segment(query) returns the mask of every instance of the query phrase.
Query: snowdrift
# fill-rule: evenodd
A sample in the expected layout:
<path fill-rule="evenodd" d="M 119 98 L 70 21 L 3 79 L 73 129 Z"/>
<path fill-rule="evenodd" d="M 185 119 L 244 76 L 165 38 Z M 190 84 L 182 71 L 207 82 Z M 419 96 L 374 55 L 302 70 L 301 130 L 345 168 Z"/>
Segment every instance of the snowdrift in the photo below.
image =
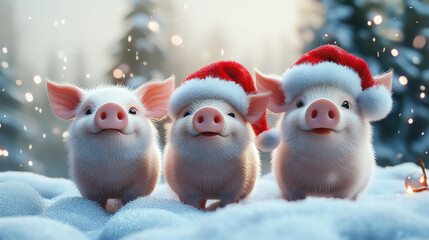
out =
<path fill-rule="evenodd" d="M 404 183 L 405 176 L 412 172 L 421 170 L 411 162 L 393 167 L 377 168 L 370 186 L 360 196 L 357 201 L 322 198 L 308 198 L 302 201 L 290 202 L 283 200 L 272 173 L 265 175 L 258 181 L 257 186 L 247 199 L 212 212 L 203 212 L 179 202 L 177 197 L 166 184 L 159 184 L 154 193 L 147 197 L 141 197 L 124 206 L 114 213 L 107 213 L 96 203 L 82 198 L 73 182 L 69 180 L 49 178 L 36 174 L 24 172 L 8 172 L 0 173 L 0 239 L 179 239 L 366 239 L 429 239 L 429 192 L 408 194 L 405 190 Z"/>

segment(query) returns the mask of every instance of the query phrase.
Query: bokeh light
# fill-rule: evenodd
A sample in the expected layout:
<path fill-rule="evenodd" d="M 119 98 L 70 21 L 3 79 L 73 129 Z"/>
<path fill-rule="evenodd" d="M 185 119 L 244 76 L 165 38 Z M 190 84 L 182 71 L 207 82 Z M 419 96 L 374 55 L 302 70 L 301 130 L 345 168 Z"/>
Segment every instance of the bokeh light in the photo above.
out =
<path fill-rule="evenodd" d="M 149 20 L 148 26 L 149 30 L 153 32 L 158 32 L 160 28 L 160 26 L 158 22 L 153 20 L 151 20 L 150 22 Z"/>
<path fill-rule="evenodd" d="M 25 100 L 28 102 L 33 102 L 34 99 L 33 94 L 29 93 L 31 92 L 26 92 L 28 93 L 25 93 Z"/>
<path fill-rule="evenodd" d="M 383 20 L 381 16 L 382 15 L 377 15 L 373 18 L 374 24 L 379 25 L 381 24 Z"/>
<path fill-rule="evenodd" d="M 182 37 L 176 34 L 171 37 L 171 41 L 174 46 L 180 46 L 183 42 L 183 41 Z"/>
<path fill-rule="evenodd" d="M 403 85 L 407 85 L 408 83 L 408 79 L 404 76 L 400 76 L 399 79 L 398 78 L 400 84 Z"/>
<path fill-rule="evenodd" d="M 422 49 L 425 46 L 426 42 L 426 37 L 422 35 L 418 35 L 414 38 L 413 43 L 414 48 L 418 49 Z"/>
<path fill-rule="evenodd" d="M 36 84 L 40 84 L 42 81 L 42 80 L 41 76 L 37 75 L 36 74 L 33 78 L 33 79 Z"/>
<path fill-rule="evenodd" d="M 117 79 L 121 79 L 123 77 L 123 73 L 121 69 L 117 68 L 115 69 L 114 69 L 113 73 L 113 77 Z"/>

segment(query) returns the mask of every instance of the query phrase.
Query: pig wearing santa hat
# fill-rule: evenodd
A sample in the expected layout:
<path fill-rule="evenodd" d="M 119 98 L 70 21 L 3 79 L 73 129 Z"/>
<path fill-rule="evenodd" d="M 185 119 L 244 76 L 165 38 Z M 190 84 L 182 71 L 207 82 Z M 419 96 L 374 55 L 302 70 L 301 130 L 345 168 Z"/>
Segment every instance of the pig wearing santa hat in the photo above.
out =
<path fill-rule="evenodd" d="M 260 172 L 260 158 L 256 147 L 264 151 L 270 151 L 276 147 L 280 137 L 277 131 L 268 128 L 265 113 L 270 93 L 257 94 L 252 76 L 243 66 L 235 62 L 229 61 L 223 61 L 208 65 L 192 74 L 175 90 L 169 102 L 169 115 L 174 121 L 167 135 L 167 143 L 165 153 L 165 174 L 167 182 L 178 195 L 181 201 L 203 210 L 207 199 L 218 199 L 221 206 L 236 202 L 245 197 L 250 193 Z"/>
<path fill-rule="evenodd" d="M 372 144 L 372 131 L 370 122 L 380 120 L 386 117 L 392 108 L 391 90 L 392 72 L 373 77 L 366 62 L 335 45 L 324 45 L 305 54 L 290 68 L 286 71 L 281 79 L 256 73 L 257 88 L 259 92 L 271 92 L 268 108 L 274 113 L 285 113 L 279 124 L 281 131 L 281 143 L 273 155 L 273 168 L 276 178 L 285 198 L 291 200 L 303 199 L 307 196 L 321 196 L 356 199 L 358 195 L 367 185 L 371 177 L 375 162 L 375 156 Z"/>

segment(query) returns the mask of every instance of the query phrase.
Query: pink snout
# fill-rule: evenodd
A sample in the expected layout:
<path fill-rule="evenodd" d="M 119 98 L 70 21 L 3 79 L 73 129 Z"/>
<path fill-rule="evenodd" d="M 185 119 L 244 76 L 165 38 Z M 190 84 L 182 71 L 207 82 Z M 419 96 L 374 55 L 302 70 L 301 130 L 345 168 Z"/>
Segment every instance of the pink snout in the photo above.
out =
<path fill-rule="evenodd" d="M 222 113 L 218 110 L 216 108 L 210 107 L 203 107 L 196 112 L 193 117 L 192 123 L 195 130 L 201 133 L 209 132 L 212 133 L 219 133 L 223 128 L 225 124 L 225 120 Z"/>
<path fill-rule="evenodd" d="M 306 111 L 305 115 L 305 119 L 308 125 L 312 128 L 327 128 L 331 129 L 335 127 L 339 124 L 341 116 L 338 108 L 335 103 L 327 99 L 319 99 L 310 104 Z"/>
<path fill-rule="evenodd" d="M 128 117 L 126 112 L 122 106 L 118 104 L 114 103 L 107 103 L 103 105 L 96 111 L 95 120 L 95 122 L 96 126 L 103 130 L 106 129 L 122 130 L 126 128 L 128 124 Z"/>

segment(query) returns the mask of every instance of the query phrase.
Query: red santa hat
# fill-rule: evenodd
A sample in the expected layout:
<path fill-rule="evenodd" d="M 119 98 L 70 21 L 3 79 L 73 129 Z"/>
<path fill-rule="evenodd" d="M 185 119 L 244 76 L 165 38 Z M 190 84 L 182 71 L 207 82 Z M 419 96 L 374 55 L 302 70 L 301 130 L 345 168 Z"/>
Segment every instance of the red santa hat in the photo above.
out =
<path fill-rule="evenodd" d="M 289 69 L 284 74 L 282 78 L 283 82 L 283 90 L 285 94 L 286 102 L 290 101 L 304 90 L 310 86 L 318 84 L 332 84 L 346 91 L 356 98 L 361 112 L 371 121 L 382 119 L 387 116 L 392 107 L 392 101 L 390 91 L 381 85 L 377 85 L 372 75 L 366 62 L 362 59 L 346 52 L 346 51 L 335 45 L 324 45 L 313 50 L 305 54 Z"/>
<path fill-rule="evenodd" d="M 177 116 L 184 107 L 197 100 L 202 99 L 217 99 L 226 101 L 234 107 L 239 112 L 244 115 L 248 113 L 249 103 L 247 99 L 247 95 L 256 93 L 255 84 L 249 72 L 241 64 L 231 61 L 221 61 L 206 66 L 189 76 L 183 81 L 181 86 L 177 88 L 171 97 L 169 103 L 169 111 L 172 116 Z M 271 129 L 267 126 L 266 113 L 264 113 L 262 117 L 251 125 L 257 137 L 256 144 L 261 151 L 271 151 L 278 145 L 280 137 L 278 131 Z"/>

